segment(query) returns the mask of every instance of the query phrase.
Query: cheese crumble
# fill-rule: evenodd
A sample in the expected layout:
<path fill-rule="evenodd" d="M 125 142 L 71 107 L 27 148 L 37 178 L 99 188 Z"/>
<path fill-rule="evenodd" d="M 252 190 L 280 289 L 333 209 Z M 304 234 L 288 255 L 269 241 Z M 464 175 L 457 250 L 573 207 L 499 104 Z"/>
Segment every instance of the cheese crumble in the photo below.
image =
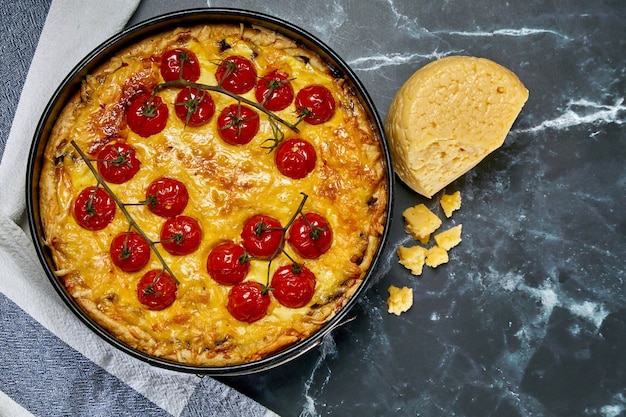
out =
<path fill-rule="evenodd" d="M 400 288 L 393 285 L 391 285 L 388 289 L 389 296 L 387 300 L 388 308 L 388 312 L 399 316 L 400 314 L 409 310 L 413 304 L 413 294 L 412 289 L 408 287 L 404 287 Z"/>

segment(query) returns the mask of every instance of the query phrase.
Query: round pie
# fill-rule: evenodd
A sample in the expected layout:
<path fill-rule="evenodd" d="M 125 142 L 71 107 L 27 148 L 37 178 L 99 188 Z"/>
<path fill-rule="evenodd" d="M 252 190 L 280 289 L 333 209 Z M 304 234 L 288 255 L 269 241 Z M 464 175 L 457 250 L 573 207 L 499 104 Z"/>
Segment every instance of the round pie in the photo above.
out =
<path fill-rule="evenodd" d="M 45 243 L 54 261 L 54 272 L 65 289 L 86 314 L 120 342 L 151 357 L 193 366 L 227 366 L 257 361 L 309 337 L 336 315 L 361 285 L 381 243 L 389 204 L 388 169 L 381 138 L 350 84 L 318 55 L 281 34 L 257 26 L 221 24 L 181 27 L 151 36 L 118 52 L 84 78 L 80 90 L 67 102 L 47 139 L 39 184 L 40 214 Z"/>

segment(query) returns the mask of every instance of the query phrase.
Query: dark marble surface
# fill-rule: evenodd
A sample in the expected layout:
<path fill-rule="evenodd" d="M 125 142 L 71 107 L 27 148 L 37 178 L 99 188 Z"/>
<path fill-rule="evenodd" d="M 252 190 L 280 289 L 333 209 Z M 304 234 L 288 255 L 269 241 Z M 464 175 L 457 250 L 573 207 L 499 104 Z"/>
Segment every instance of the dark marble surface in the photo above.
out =
<path fill-rule="evenodd" d="M 622 1 L 546 1 L 503 2 L 494 0 L 426 2 L 395 0 L 307 2 L 277 1 L 197 1 L 179 2 L 143 0 L 131 24 L 161 13 L 191 7 L 234 7 L 262 12 L 290 21 L 318 37 L 342 56 L 366 86 L 383 118 L 398 87 L 418 68 L 436 58 L 458 53 L 489 58 L 513 70 L 530 90 L 530 98 L 503 146 L 449 188 L 461 191 L 463 206 L 444 225 L 463 224 L 463 242 L 450 252 L 450 262 L 415 278 L 397 262 L 396 248 L 410 239 L 403 231 L 402 210 L 421 201 L 435 209 L 436 202 L 419 197 L 398 181 L 392 235 L 372 285 L 354 311 L 356 319 L 334 331 L 321 347 L 277 369 L 243 377 L 221 379 L 283 416 L 590 416 L 613 417 L 626 415 L 626 218 L 626 103 L 626 4 Z M 387 288 L 391 285 L 412 287 L 416 304 L 399 317 L 386 312 Z"/>

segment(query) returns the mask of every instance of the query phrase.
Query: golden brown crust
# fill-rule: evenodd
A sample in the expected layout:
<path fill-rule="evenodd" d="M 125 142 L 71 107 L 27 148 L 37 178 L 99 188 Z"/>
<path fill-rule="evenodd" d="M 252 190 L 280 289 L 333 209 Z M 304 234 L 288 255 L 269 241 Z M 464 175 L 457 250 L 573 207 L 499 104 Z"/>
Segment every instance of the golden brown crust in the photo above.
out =
<path fill-rule="evenodd" d="M 40 209 L 46 242 L 52 253 L 57 273 L 76 302 L 94 320 L 122 342 L 146 354 L 191 365 L 220 366 L 255 361 L 309 336 L 336 314 L 358 288 L 379 246 L 387 211 L 388 195 L 385 161 L 381 145 L 357 98 L 344 85 L 344 80 L 333 78 L 321 58 L 274 32 L 225 24 L 178 29 L 151 37 L 118 53 L 86 78 L 81 89 L 65 106 L 48 140 L 40 182 Z M 158 65 L 160 54 L 173 47 L 186 47 L 198 55 L 202 66 L 201 84 L 216 85 L 214 74 L 217 61 L 235 53 L 252 57 L 260 75 L 268 68 L 282 68 L 293 75 L 294 91 L 313 83 L 328 86 L 337 100 L 337 112 L 329 122 L 317 126 L 301 124 L 299 135 L 286 130 L 287 137 L 305 137 L 315 145 L 318 156 L 316 168 L 305 180 L 291 180 L 280 175 L 274 166 L 273 155 L 259 145 L 272 134 L 269 122 L 262 118 L 260 133 L 247 145 L 231 147 L 218 138 L 214 121 L 199 128 L 187 127 L 175 116 L 172 105 L 176 91 L 166 89 L 160 94 L 171 109 L 165 132 L 142 139 L 127 127 L 124 111 L 134 93 L 150 90 L 161 81 Z M 145 186 L 163 174 L 183 181 L 190 192 L 190 201 L 184 213 L 199 220 L 204 234 L 200 248 L 190 255 L 178 258 L 161 252 L 180 282 L 175 303 L 163 311 L 149 311 L 136 300 L 136 282 L 147 269 L 161 267 L 154 254 L 145 270 L 126 274 L 115 267 L 108 253 L 112 237 L 128 229 L 128 220 L 118 211 L 113 222 L 101 231 L 88 231 L 80 227 L 72 216 L 73 203 L 80 190 L 97 182 L 71 144 L 72 140 L 91 157 L 109 141 L 123 141 L 135 147 L 142 167 L 129 183 L 108 185 L 125 204 L 145 199 Z M 206 272 L 206 259 L 211 248 L 224 239 L 238 241 L 243 222 L 253 214 L 264 213 L 286 222 L 297 209 L 303 192 L 309 196 L 304 209 L 324 215 L 332 223 L 334 238 L 331 250 L 318 259 L 304 262 L 318 277 L 314 298 L 305 308 L 289 309 L 272 300 L 267 316 L 250 325 L 231 318 L 225 307 L 229 287 L 215 283 Z M 127 206 L 134 219 L 155 242 L 163 221 L 141 206 Z M 266 282 L 267 262 L 253 261 L 247 280 Z M 216 110 L 234 102 L 232 98 L 213 93 Z M 283 254 L 272 262 L 272 270 L 289 261 Z M 293 120 L 293 107 L 277 113 L 284 118 Z M 223 52 L 218 43 L 224 38 L 231 47 Z"/>

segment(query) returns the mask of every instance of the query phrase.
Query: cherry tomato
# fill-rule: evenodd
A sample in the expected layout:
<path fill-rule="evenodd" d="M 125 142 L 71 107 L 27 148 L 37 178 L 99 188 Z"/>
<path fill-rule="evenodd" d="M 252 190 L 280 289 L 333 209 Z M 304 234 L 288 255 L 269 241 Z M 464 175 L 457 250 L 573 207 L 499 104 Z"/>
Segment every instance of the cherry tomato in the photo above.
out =
<path fill-rule="evenodd" d="M 233 55 L 221 61 L 216 70 L 215 76 L 219 85 L 226 90 L 235 94 L 243 94 L 248 92 L 255 86 L 257 78 L 257 73 L 253 63 L 248 59 L 238 55 Z"/>
<path fill-rule="evenodd" d="M 314 294 L 316 283 L 316 278 L 312 271 L 303 265 L 298 264 L 280 266 L 273 274 L 270 287 L 273 289 L 273 295 L 281 305 L 291 308 L 297 308 L 302 307 L 308 303 L 312 298 Z"/>
<path fill-rule="evenodd" d="M 82 190 L 76 199 L 74 206 L 74 217 L 78 224 L 85 229 L 94 231 L 103 229 L 112 222 L 115 216 L 116 208 L 116 204 L 112 197 L 101 187 L 91 186 Z"/>
<path fill-rule="evenodd" d="M 270 298 L 263 285 L 257 282 L 250 281 L 246 281 L 235 285 L 230 290 L 228 296 L 227 308 L 231 315 L 236 319 L 243 322 L 252 323 L 264 317 L 267 313 L 270 302 Z"/>
<path fill-rule="evenodd" d="M 307 176 L 315 167 L 317 157 L 314 147 L 307 141 L 297 138 L 293 138 L 284 141 L 279 144 L 275 152 L 275 163 L 279 171 L 284 175 L 293 179 L 301 179 Z"/>
<path fill-rule="evenodd" d="M 198 80 L 200 76 L 200 66 L 197 56 L 190 50 L 183 48 L 176 48 L 165 52 L 162 56 L 160 71 L 163 78 L 166 82 L 171 81 L 175 81 L 180 79 L 193 82 Z"/>
<path fill-rule="evenodd" d="M 311 85 L 299 90 L 296 96 L 295 103 L 298 114 L 302 117 L 304 121 L 310 124 L 315 125 L 323 123 L 329 120 L 333 115 L 335 111 L 335 100 L 329 89 L 320 85 Z"/>
<path fill-rule="evenodd" d="M 156 215 L 163 217 L 172 217 L 181 214 L 187 205 L 189 199 L 189 195 L 186 186 L 181 181 L 167 177 L 160 177 L 153 181 L 148 187 L 146 191 L 146 198 L 145 202 L 149 210 Z"/>
<path fill-rule="evenodd" d="M 279 220 L 267 215 L 257 214 L 248 219 L 244 224 L 241 234 L 242 244 L 244 248 L 250 256 L 258 258 L 271 258 L 278 254 L 282 248 L 284 242 L 282 226 Z"/>
<path fill-rule="evenodd" d="M 144 274 L 137 284 L 137 295 L 140 302 L 151 310 L 162 310 L 170 306 L 176 299 L 177 284 L 170 274 L 163 270 L 153 269 Z"/>
<path fill-rule="evenodd" d="M 320 214 L 311 212 L 301 215 L 290 225 L 288 241 L 293 250 L 302 258 L 313 259 L 317 258 L 328 251 L 332 243 L 333 235 L 332 229 L 328 221 Z"/>
<path fill-rule="evenodd" d="M 250 268 L 250 263 L 242 246 L 236 244 L 232 242 L 224 242 L 213 248 L 208 257 L 207 262 L 207 270 L 210 276 L 217 282 L 223 285 L 233 285 L 242 282 L 248 273 Z"/>
<path fill-rule="evenodd" d="M 180 90 L 175 100 L 175 114 L 188 126 L 196 127 L 207 123 L 212 117 L 215 111 L 215 106 L 212 97 L 207 91 L 189 87 Z"/>
<path fill-rule="evenodd" d="M 109 183 L 120 184 L 130 180 L 138 171 L 140 167 L 140 163 L 136 156 L 136 151 L 134 147 L 123 142 L 119 142 L 114 144 L 110 144 L 106 146 L 98 153 L 97 160 L 97 168 L 102 178 Z"/>
<path fill-rule="evenodd" d="M 160 96 L 153 96 L 147 93 L 142 93 L 133 98 L 127 110 L 127 123 L 130 129 L 141 137 L 148 137 L 162 131 L 165 127 L 167 122 L 169 111 L 167 105 L 162 100 Z"/>
<path fill-rule="evenodd" d="M 257 133 L 260 127 L 260 122 L 258 114 L 252 108 L 239 104 L 232 104 L 224 109 L 220 114 L 217 121 L 218 125 L 218 133 L 224 141 L 232 145 L 241 145 L 249 143 Z"/>
<path fill-rule="evenodd" d="M 146 266 L 149 261 L 151 254 L 151 249 L 149 245 L 143 237 L 139 233 L 131 231 L 121 233 L 114 237 L 110 245 L 110 255 L 114 264 L 124 272 L 132 272 L 137 271 Z"/>
<path fill-rule="evenodd" d="M 197 220 L 191 217 L 183 215 L 168 218 L 161 229 L 160 239 L 163 247 L 167 252 L 173 255 L 186 255 L 195 251 L 200 245 L 202 237 L 202 231 Z"/>
<path fill-rule="evenodd" d="M 256 100 L 264 106 L 268 111 L 279 111 L 288 107 L 294 99 L 294 91 L 287 74 L 277 71 L 273 71 L 259 79 L 256 85 L 255 92 Z"/>

